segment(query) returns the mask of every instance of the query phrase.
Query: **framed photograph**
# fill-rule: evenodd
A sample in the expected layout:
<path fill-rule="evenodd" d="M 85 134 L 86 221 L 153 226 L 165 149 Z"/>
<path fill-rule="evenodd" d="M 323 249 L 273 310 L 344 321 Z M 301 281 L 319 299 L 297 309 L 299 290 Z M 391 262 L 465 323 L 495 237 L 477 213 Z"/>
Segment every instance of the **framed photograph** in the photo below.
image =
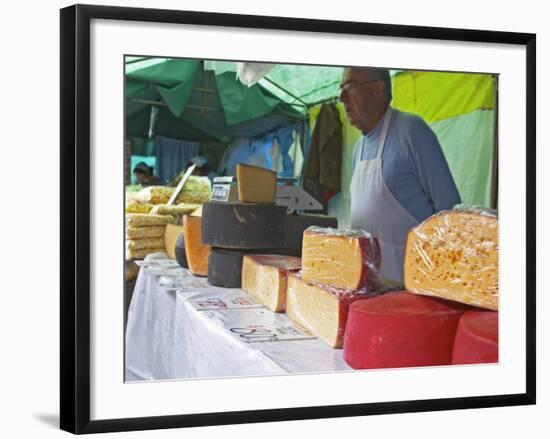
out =
<path fill-rule="evenodd" d="M 534 34 L 229 14 L 78 5 L 61 9 L 61 429 L 77 434 L 535 404 L 535 256 L 535 136 L 536 38 Z M 400 229 L 399 245 L 385 239 Z M 358 266 L 337 276 L 339 266 Z"/>

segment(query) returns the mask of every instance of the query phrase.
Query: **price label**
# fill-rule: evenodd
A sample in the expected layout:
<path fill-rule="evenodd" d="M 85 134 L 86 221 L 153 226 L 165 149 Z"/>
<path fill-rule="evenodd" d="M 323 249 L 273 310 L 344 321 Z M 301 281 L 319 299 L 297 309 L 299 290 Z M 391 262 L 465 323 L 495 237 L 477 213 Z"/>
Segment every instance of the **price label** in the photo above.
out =
<path fill-rule="evenodd" d="M 300 340 L 315 339 L 316 337 L 310 333 L 294 324 L 291 323 L 287 324 L 261 325 L 249 325 L 242 327 L 235 327 L 229 328 L 229 331 L 242 341 L 246 343 L 271 342 L 284 341 Z"/>
<path fill-rule="evenodd" d="M 213 310 L 239 309 L 256 308 L 260 308 L 263 306 L 256 302 L 251 298 L 245 295 L 239 295 L 237 296 L 229 297 L 211 296 L 198 299 L 191 299 L 190 301 L 193 307 L 198 311 Z"/>
<path fill-rule="evenodd" d="M 230 185 L 216 184 L 213 187 L 212 195 L 212 199 L 216 201 L 227 201 L 229 196 L 230 189 Z"/>

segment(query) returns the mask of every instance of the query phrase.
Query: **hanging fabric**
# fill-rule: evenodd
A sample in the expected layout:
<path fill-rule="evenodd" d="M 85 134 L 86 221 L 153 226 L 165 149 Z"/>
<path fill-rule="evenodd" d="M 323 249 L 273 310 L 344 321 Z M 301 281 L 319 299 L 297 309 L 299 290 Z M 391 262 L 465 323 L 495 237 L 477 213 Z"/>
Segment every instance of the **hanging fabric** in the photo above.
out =
<path fill-rule="evenodd" d="M 192 157 L 198 154 L 199 148 L 199 143 L 186 141 L 158 136 L 157 135 L 155 140 L 156 146 L 156 169 L 157 175 L 162 182 L 167 182 L 185 167 L 186 167 Z"/>
<path fill-rule="evenodd" d="M 334 103 L 323 104 L 317 118 L 312 136 L 310 150 L 303 176 L 304 180 L 309 180 L 320 184 L 328 191 L 335 193 L 340 191 L 342 159 L 342 125 L 340 120 L 338 111 Z"/>

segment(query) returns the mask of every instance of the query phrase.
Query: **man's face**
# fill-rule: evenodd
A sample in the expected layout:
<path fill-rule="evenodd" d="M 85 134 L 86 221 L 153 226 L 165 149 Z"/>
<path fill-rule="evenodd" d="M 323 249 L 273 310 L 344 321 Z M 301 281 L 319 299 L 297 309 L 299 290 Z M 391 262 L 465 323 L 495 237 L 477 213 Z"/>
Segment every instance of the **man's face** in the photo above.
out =
<path fill-rule="evenodd" d="M 381 109 L 385 105 L 383 85 L 382 81 L 370 80 L 368 70 L 349 68 L 344 70 L 341 86 L 348 86 L 349 90 L 343 89 L 341 92 L 339 98 L 344 105 L 347 117 L 351 124 L 362 131 L 366 131 L 377 122 L 372 120 L 379 115 Z"/>

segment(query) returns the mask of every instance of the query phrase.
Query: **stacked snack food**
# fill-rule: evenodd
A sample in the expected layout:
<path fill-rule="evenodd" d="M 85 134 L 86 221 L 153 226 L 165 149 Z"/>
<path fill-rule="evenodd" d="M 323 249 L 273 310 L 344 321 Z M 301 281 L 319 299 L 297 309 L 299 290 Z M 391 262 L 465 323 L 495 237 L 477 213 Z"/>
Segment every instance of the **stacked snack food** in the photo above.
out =
<path fill-rule="evenodd" d="M 182 216 L 192 213 L 201 207 L 202 203 L 209 201 L 211 196 L 210 180 L 206 177 L 190 176 L 172 205 L 167 204 L 175 191 L 173 187 L 161 186 L 150 186 L 137 191 L 127 193 L 126 216 L 127 227 L 126 232 L 126 249 L 127 259 L 141 259 L 150 253 L 161 251 L 166 253 L 175 260 L 175 245 L 179 235 L 183 232 L 182 223 Z"/>
<path fill-rule="evenodd" d="M 175 222 L 174 217 L 167 215 L 160 215 L 141 213 L 131 213 L 126 215 L 126 260 L 143 259 L 147 254 L 165 251 L 165 242 L 164 238 L 166 225 Z"/>

